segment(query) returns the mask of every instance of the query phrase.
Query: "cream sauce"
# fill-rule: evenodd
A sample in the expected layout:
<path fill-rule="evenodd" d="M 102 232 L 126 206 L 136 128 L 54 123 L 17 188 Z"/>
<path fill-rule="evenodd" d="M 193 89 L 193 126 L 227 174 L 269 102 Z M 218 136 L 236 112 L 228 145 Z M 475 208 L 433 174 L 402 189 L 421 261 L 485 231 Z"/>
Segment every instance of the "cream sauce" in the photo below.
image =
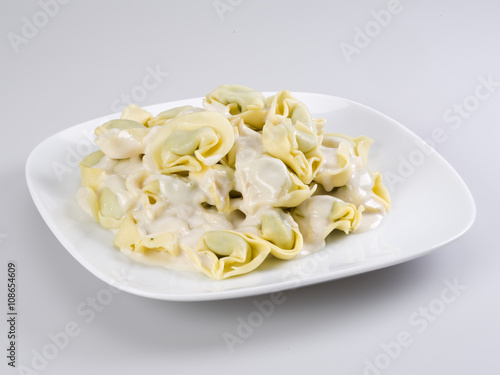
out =
<path fill-rule="evenodd" d="M 133 212 L 139 233 L 145 236 L 154 236 L 167 232 L 175 232 L 180 248 L 180 256 L 173 256 L 166 252 L 149 251 L 143 254 L 121 248 L 123 253 L 137 261 L 148 264 L 155 264 L 183 270 L 196 270 L 192 261 L 183 249 L 187 247 L 194 249 L 204 232 L 215 230 L 231 230 L 260 235 L 262 213 L 274 208 L 273 203 L 285 194 L 292 183 L 286 166 L 282 161 L 267 154 L 262 143 L 262 134 L 247 127 L 241 122 L 234 121 L 237 133 L 233 147 L 235 157 L 234 176 L 222 169 L 208 168 L 204 173 L 187 177 L 161 174 L 151 156 L 151 142 L 162 126 L 148 127 L 148 133 L 141 141 L 126 131 L 111 129 L 98 136 L 96 142 L 106 155 L 93 167 L 108 172 L 96 193 L 107 187 L 115 194 L 123 213 Z M 303 203 L 303 211 L 307 224 L 302 255 L 312 253 L 324 247 L 332 198 L 365 207 L 358 232 L 376 227 L 386 213 L 384 207 L 372 191 L 374 183 L 373 174 L 361 166 L 363 162 L 348 141 L 339 137 L 329 136 L 324 138 L 319 148 L 323 155 L 323 161 L 317 173 L 325 173 L 338 167 L 338 148 L 341 143 L 347 145 L 349 163 L 352 174 L 346 186 L 335 189 L 329 193 L 320 188 L 311 200 Z M 143 189 L 147 184 L 158 181 L 160 201 L 151 202 Z M 77 202 L 90 214 L 87 188 L 81 188 L 77 194 Z M 205 109 L 222 113 L 227 117 L 231 117 L 227 107 L 216 103 L 209 104 L 204 102 Z M 284 223 L 292 228 L 298 227 L 291 214 L 283 214 Z M 223 207 L 229 207 L 228 213 L 219 213 L 215 207 L 218 203 Z M 242 197 L 229 198 L 229 193 L 233 190 L 240 192 Z M 209 258 L 200 256 L 200 261 L 209 268 Z M 222 156 L 217 154 L 214 159 L 206 160 L 210 164 Z M 324 198 L 317 199 L 320 192 L 328 196 Z M 329 191 L 332 187 L 324 186 Z"/>
<path fill-rule="evenodd" d="M 128 131 L 115 128 L 112 128 L 97 136 L 95 142 L 105 154 L 114 159 L 123 159 L 135 156 L 143 152 L 146 145 Z"/>

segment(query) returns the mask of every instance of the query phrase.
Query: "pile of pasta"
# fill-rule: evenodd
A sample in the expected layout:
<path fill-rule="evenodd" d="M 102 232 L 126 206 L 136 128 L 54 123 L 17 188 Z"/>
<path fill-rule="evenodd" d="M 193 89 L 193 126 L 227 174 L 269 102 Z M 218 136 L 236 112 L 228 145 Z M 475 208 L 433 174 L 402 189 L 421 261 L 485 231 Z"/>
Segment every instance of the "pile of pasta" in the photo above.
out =
<path fill-rule="evenodd" d="M 137 259 L 177 268 L 196 270 L 218 280 L 251 272 L 257 268 L 270 256 L 285 260 L 293 259 L 306 248 L 309 253 L 325 247 L 325 239 L 335 229 L 349 234 L 358 230 L 366 217 L 382 218 L 390 207 L 390 198 L 379 173 L 370 171 L 365 167 L 372 140 L 364 135 L 354 138 L 342 134 L 322 132 L 326 121 L 312 118 L 307 106 L 285 90 L 266 98 L 260 91 L 237 85 L 221 85 L 202 100 L 202 107 L 185 106 L 169 109 L 155 115 L 135 105 L 129 105 L 118 118 L 95 128 L 97 151 L 84 158 L 80 163 L 82 185 L 77 194 L 80 205 L 102 226 L 115 232 L 114 246 Z"/>

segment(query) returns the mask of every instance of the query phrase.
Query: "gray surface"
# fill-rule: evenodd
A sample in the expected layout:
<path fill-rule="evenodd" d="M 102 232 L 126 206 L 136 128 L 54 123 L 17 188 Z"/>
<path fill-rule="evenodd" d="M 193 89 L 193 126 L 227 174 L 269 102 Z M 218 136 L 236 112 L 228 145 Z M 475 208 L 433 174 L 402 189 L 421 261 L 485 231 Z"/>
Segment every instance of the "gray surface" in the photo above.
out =
<path fill-rule="evenodd" d="M 75 1 L 52 9 L 53 16 L 15 51 L 8 35 L 22 35 L 24 18 L 45 22 L 39 3 L 3 1 L 0 6 L 2 115 L 0 249 L 0 311 L 6 311 L 7 261 L 15 260 L 18 270 L 17 364 L 32 368 L 36 353 L 45 351 L 55 356 L 32 373 L 57 374 L 151 373 L 161 371 L 211 374 L 304 373 L 312 367 L 317 374 L 499 374 L 498 345 L 500 337 L 498 287 L 500 282 L 498 242 L 493 223 L 498 222 L 498 156 L 500 87 L 492 87 L 488 99 L 484 90 L 479 93 L 482 99 L 472 100 L 481 77 L 500 82 L 499 3 L 492 1 L 401 1 L 390 21 L 349 63 L 341 49 L 342 42 L 353 44 L 355 28 L 374 27 L 372 11 L 387 9 L 387 1 L 354 2 L 336 1 L 220 1 L 233 6 L 219 18 L 212 0 L 183 2 L 131 1 Z M 436 127 L 445 129 L 448 139 L 436 148 L 462 176 L 475 197 L 478 210 L 477 222 L 465 236 L 425 257 L 379 271 L 285 293 L 273 312 L 231 350 L 224 340 L 224 333 L 236 335 L 239 328 L 268 296 L 214 302 L 179 303 L 150 300 L 123 293 L 114 294 L 106 306 L 89 307 L 92 298 L 109 296 L 107 286 L 79 265 L 54 238 L 33 205 L 25 183 L 24 165 L 29 152 L 41 141 L 59 130 L 112 112 L 121 96 L 133 93 L 142 105 L 204 95 L 222 83 L 239 83 L 265 92 L 284 89 L 332 94 L 361 102 L 392 117 L 426 139 Z M 78 330 L 55 354 L 50 352 L 50 334 L 58 334 L 70 323 Z M 477 107 L 455 122 L 446 122 L 443 116 L 464 100 Z M 445 304 L 441 296 L 447 281 L 466 286 Z M 149 68 L 162 72 L 147 91 L 140 90 Z M 1 340 L 7 346 L 7 313 L 0 324 Z M 2 374 L 24 373 L 7 366 L 5 357 L 0 364 Z M 420 308 L 428 308 L 441 314 L 424 318 Z M 397 349 L 393 342 L 399 338 L 410 345 Z M 368 370 L 368 363 L 377 363 L 384 370 Z"/>

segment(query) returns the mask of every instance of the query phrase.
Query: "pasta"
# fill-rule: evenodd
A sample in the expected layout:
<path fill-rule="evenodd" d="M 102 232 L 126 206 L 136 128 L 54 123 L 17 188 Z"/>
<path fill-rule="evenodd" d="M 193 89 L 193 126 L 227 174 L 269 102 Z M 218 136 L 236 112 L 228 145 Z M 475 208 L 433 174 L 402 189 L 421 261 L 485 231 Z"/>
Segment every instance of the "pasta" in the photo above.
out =
<path fill-rule="evenodd" d="M 367 170 L 368 152 L 373 141 L 365 136 L 352 137 L 344 134 L 323 132 L 325 120 L 313 118 L 307 106 L 285 90 L 269 97 L 250 88 L 236 85 L 222 85 L 207 95 L 200 107 L 186 106 L 169 108 L 155 115 L 135 105 L 128 106 L 118 119 L 108 121 L 95 129 L 97 150 L 80 161 L 81 184 L 76 196 L 80 206 L 101 225 L 115 233 L 114 246 L 128 256 L 145 263 L 199 272 L 217 281 L 255 271 L 270 256 L 284 261 L 322 249 L 330 233 L 335 230 L 349 234 L 376 227 L 390 208 L 390 198 L 379 172 Z"/>

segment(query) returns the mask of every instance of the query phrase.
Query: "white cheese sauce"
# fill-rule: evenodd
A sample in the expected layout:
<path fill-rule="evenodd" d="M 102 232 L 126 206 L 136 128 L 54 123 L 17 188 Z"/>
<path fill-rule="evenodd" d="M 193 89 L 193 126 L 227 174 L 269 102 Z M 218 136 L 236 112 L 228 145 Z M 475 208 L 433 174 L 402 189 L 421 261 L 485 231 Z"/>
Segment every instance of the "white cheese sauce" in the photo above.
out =
<path fill-rule="evenodd" d="M 262 140 L 262 134 L 244 125 L 242 121 L 232 122 L 237 130 L 232 152 L 234 158 L 233 175 L 226 170 L 208 167 L 203 174 L 161 174 L 151 156 L 151 143 L 162 126 L 148 128 L 148 132 L 141 141 L 125 130 L 111 129 L 98 136 L 96 142 L 105 154 L 92 168 L 104 170 L 107 174 L 96 191 L 98 195 L 105 187 L 115 194 L 121 210 L 126 213 L 132 212 L 139 232 L 145 236 L 154 236 L 167 232 L 175 233 L 180 249 L 180 255 L 173 256 L 166 252 L 152 251 L 141 253 L 121 248 L 122 253 L 141 263 L 160 265 L 183 270 L 195 270 L 193 263 L 185 251 L 186 247 L 194 249 L 204 232 L 216 230 L 231 230 L 260 235 L 262 216 L 292 185 L 287 166 L 280 160 L 269 155 L 265 151 Z M 329 192 L 314 185 L 309 186 L 315 195 L 324 194 L 365 209 L 357 232 L 375 228 L 386 214 L 384 206 L 373 192 L 374 182 L 373 173 L 362 167 L 363 161 L 356 154 L 351 144 L 341 137 L 329 136 L 324 138 L 319 148 L 323 157 L 318 173 L 339 168 L 338 148 L 341 143 L 347 145 L 349 167 L 352 173 L 346 185 L 339 188 L 324 186 Z M 325 246 L 324 228 L 328 226 L 329 210 L 331 206 L 318 199 L 307 206 L 310 233 L 304 234 L 304 245 L 300 255 L 310 254 Z M 77 200 L 81 207 L 90 214 L 91 210 L 88 202 L 89 188 L 80 188 L 77 194 Z M 160 200 L 152 200 L 143 190 L 145 186 L 152 183 L 158 184 Z M 227 108 L 217 103 L 209 104 L 205 102 L 205 109 L 222 113 L 228 118 L 232 118 Z M 292 228 L 297 228 L 297 223 L 287 213 L 284 223 Z M 215 164 L 222 155 L 216 155 L 207 164 Z M 200 261 L 208 267 L 209 258 L 200 256 Z M 227 212 L 222 213 L 215 209 L 216 205 L 227 208 Z M 231 192 L 239 192 L 238 197 L 230 198 Z M 183 112 L 203 110 L 198 107 Z"/>

